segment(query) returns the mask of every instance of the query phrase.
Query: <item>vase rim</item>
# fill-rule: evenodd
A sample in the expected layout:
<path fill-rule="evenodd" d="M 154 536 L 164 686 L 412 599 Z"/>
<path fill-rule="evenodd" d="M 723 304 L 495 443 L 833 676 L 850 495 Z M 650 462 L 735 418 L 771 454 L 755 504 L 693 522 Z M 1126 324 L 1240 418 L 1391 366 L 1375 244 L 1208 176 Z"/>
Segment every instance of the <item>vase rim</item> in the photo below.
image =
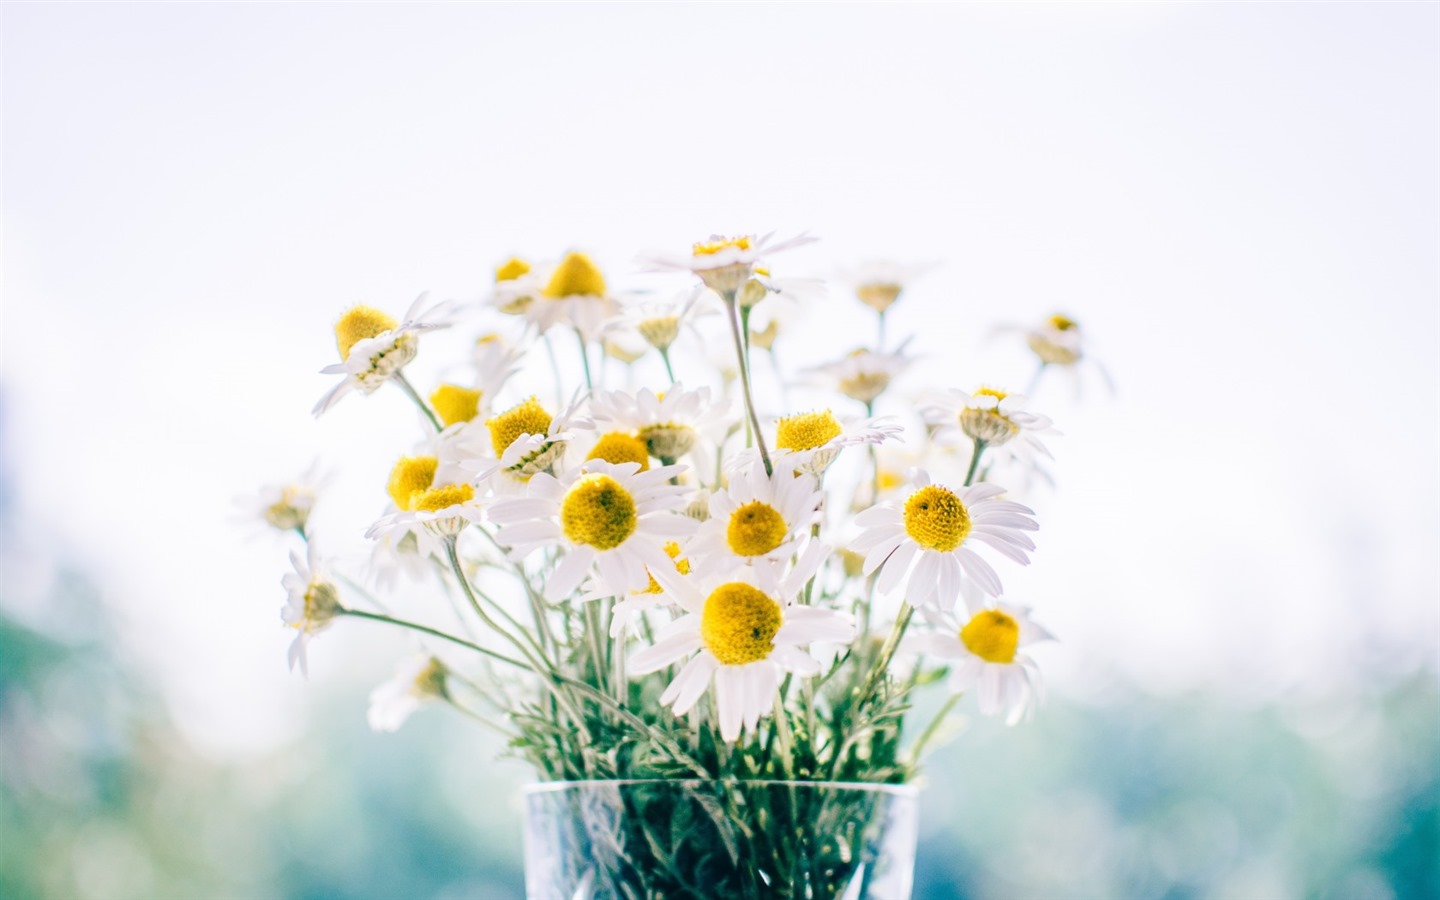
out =
<path fill-rule="evenodd" d="M 913 798 L 919 796 L 915 785 L 868 782 L 811 781 L 772 779 L 740 779 L 732 778 L 710 779 L 689 778 L 677 779 L 658 779 L 601 779 L 535 782 L 523 785 L 523 790 L 526 795 L 560 791 L 576 788 L 599 786 L 661 785 L 685 786 L 712 785 L 718 783 L 734 785 L 764 785 L 845 790 L 869 791 Z"/>

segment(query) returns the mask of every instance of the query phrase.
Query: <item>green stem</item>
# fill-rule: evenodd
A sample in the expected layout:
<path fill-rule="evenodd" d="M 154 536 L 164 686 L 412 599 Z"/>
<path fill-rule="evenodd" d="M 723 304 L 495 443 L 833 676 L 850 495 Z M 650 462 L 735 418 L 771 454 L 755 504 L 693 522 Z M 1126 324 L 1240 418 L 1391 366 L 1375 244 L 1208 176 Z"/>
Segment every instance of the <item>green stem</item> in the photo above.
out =
<path fill-rule="evenodd" d="M 880 311 L 877 315 L 878 321 L 878 328 L 876 353 L 882 353 L 886 335 L 886 317 L 884 311 Z"/>
<path fill-rule="evenodd" d="M 577 337 L 580 355 L 583 366 L 585 380 L 587 389 L 593 389 L 593 383 L 589 359 L 584 334 L 576 327 L 575 332 Z"/>
<path fill-rule="evenodd" d="M 394 381 L 425 415 L 437 432 L 442 431 L 444 426 L 406 378 L 401 371 L 397 371 L 391 376 Z"/>
<path fill-rule="evenodd" d="M 518 650 L 536 674 L 545 677 L 550 668 L 534 657 L 529 648 L 517 638 L 498 624 L 484 609 L 464 573 L 457 554 L 455 537 L 446 537 L 444 544 L 450 564 L 472 608 L 485 624 L 495 632 L 506 639 Z"/>
<path fill-rule="evenodd" d="M 740 320 L 733 291 L 726 298 L 727 313 L 739 365 L 743 396 L 748 415 L 748 423 L 753 432 L 767 476 L 773 474 L 773 467 L 763 436 L 753 400 L 750 375 L 744 344 L 741 337 Z"/>
<path fill-rule="evenodd" d="M 676 381 L 667 346 L 667 348 L 658 348 L 669 380 L 672 385 L 676 383 Z"/>
<path fill-rule="evenodd" d="M 1048 366 L 1048 364 L 1042 361 L 1033 376 L 1025 392 L 1028 397 L 1034 394 L 1042 377 Z"/>
<path fill-rule="evenodd" d="M 975 439 L 973 452 L 965 480 L 964 485 L 969 486 L 972 484 L 978 465 L 987 445 L 985 441 L 979 439 Z"/>
<path fill-rule="evenodd" d="M 449 706 L 478 723 L 492 730 L 508 740 L 512 740 L 518 737 L 515 733 L 493 722 L 486 717 L 481 715 L 456 701 L 447 691 L 441 696 Z"/>
<path fill-rule="evenodd" d="M 961 697 L 962 693 L 952 693 L 947 699 L 925 730 L 921 734 L 910 750 L 911 764 L 917 764 L 926 745 L 933 737 L 948 714 Z"/>
<path fill-rule="evenodd" d="M 881 651 L 864 684 L 857 699 L 856 708 L 860 709 L 868 702 L 880 682 L 885 676 L 891 661 L 914 613 L 914 607 L 907 602 L 903 602 L 895 624 L 882 647 Z"/>
<path fill-rule="evenodd" d="M 470 649 L 496 660 L 523 669 L 530 668 L 526 663 L 484 647 L 478 644 L 425 625 L 367 611 L 346 608 L 342 614 L 344 615 L 393 625 L 430 635 Z"/>

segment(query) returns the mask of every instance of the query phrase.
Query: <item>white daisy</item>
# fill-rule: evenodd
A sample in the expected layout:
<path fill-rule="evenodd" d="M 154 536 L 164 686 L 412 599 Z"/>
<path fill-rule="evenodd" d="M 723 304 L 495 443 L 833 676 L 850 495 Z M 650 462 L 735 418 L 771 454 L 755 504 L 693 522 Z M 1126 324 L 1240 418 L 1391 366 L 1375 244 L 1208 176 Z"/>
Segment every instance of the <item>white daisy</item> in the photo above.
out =
<path fill-rule="evenodd" d="M 313 507 L 319 493 L 329 480 L 328 476 L 320 474 L 319 463 L 313 463 L 297 478 L 291 481 L 266 485 L 253 494 L 237 498 L 236 505 L 245 522 L 262 521 L 271 528 L 284 532 L 297 531 L 303 534 Z"/>
<path fill-rule="evenodd" d="M 875 587 L 886 596 L 905 584 L 905 599 L 913 605 L 951 605 L 962 590 L 962 573 L 989 596 L 1000 596 L 1003 587 L 993 568 L 973 550 L 974 544 L 980 543 L 1023 565 L 1028 565 L 1027 551 L 1034 550 L 1034 543 L 1022 532 L 1038 530 L 1030 509 L 1012 501 L 996 499 L 1005 489 L 993 484 L 979 484 L 954 490 L 931 483 L 927 472 L 918 469 L 912 483 L 913 490 L 902 506 L 885 503 L 860 513 L 854 521 L 865 530 L 849 544 L 850 549 L 867 554 L 864 567 L 865 575 L 882 568 Z"/>
<path fill-rule="evenodd" d="M 617 332 L 635 332 L 650 346 L 666 354 L 685 326 L 691 327 L 698 318 L 713 312 L 700 304 L 703 288 L 697 287 L 678 294 L 667 300 L 649 299 L 626 304 L 621 309 L 619 315 L 606 326 L 607 336 Z"/>
<path fill-rule="evenodd" d="M 335 325 L 337 344 L 342 362 L 322 369 L 322 374 L 343 374 L 344 378 L 320 399 L 312 411 L 318 417 L 356 387 L 366 394 L 372 393 L 414 359 L 418 349 L 418 335 L 424 332 L 448 327 L 450 323 L 445 321 L 452 304 L 442 303 L 424 307 L 429 293 L 422 293 L 412 304 L 401 322 L 373 307 L 358 305 L 347 311 Z"/>
<path fill-rule="evenodd" d="M 528 262 L 518 257 L 513 257 L 496 268 L 493 291 L 487 302 L 500 312 L 509 315 L 523 315 L 543 289 L 545 283 L 539 272 L 534 271 Z"/>
<path fill-rule="evenodd" d="M 825 387 L 870 406 L 890 386 L 893 380 L 913 364 L 913 358 L 904 354 L 905 343 L 892 352 L 882 353 L 863 348 L 858 348 L 835 362 L 815 367 L 809 370 L 812 375 L 819 376 Z"/>
<path fill-rule="evenodd" d="M 424 704 L 446 698 L 448 669 L 439 659 L 423 655 L 401 663 L 392 679 L 378 686 L 370 695 L 367 719 L 371 728 L 377 731 L 396 732 L 410 716 Z"/>
<path fill-rule="evenodd" d="M 754 729 L 763 715 L 770 711 L 786 671 L 805 678 L 820 673 L 821 665 L 805 648 L 814 641 L 847 642 L 854 638 L 854 623 L 847 614 L 794 602 L 823 562 L 829 549 L 817 542 L 807 548 L 790 572 L 782 577 L 780 567 L 770 564 L 716 567 L 707 575 L 686 577 L 672 571 L 656 571 L 656 579 L 686 614 L 658 631 L 654 644 L 632 655 L 629 669 L 640 676 L 689 658 L 659 699 L 679 717 L 691 709 L 714 681 L 716 712 L 723 740 L 736 742 L 744 728 Z"/>
<path fill-rule="evenodd" d="M 728 400 L 712 396 L 709 386 L 687 391 L 682 383 L 677 383 L 660 395 L 645 387 L 634 393 L 619 391 L 596 391 L 590 401 L 591 413 L 598 422 L 610 424 L 632 433 L 644 441 L 650 454 L 658 459 L 672 463 L 690 452 L 700 438 L 717 439 L 729 423 L 730 407 Z"/>
<path fill-rule="evenodd" d="M 298 663 L 302 674 L 308 674 L 307 648 L 310 638 L 327 628 L 333 620 L 344 612 L 336 586 L 325 578 L 315 543 L 312 539 L 308 544 L 304 561 L 294 551 L 289 556 L 295 571 L 282 576 L 282 585 L 288 593 L 287 603 L 281 610 L 282 622 L 298 632 L 288 651 L 289 667 L 293 670 Z"/>
<path fill-rule="evenodd" d="M 441 457 L 423 454 L 403 457 L 392 468 L 386 489 L 393 503 L 392 511 L 373 524 L 365 535 L 373 540 L 394 532 L 394 540 L 402 539 L 398 532 L 423 530 L 436 537 L 451 536 L 483 518 L 479 493 L 462 467 Z M 433 542 L 421 541 L 420 551 L 427 553 L 434 549 Z"/>
<path fill-rule="evenodd" d="M 476 482 L 499 472 L 492 485 L 499 491 L 514 491 L 537 473 L 550 470 L 564 454 L 568 444 L 575 436 L 575 429 L 590 429 L 594 423 L 578 414 L 582 398 L 577 394 L 568 406 L 557 415 L 553 415 L 533 396 L 486 420 L 483 434 L 476 428 L 468 432 L 463 443 L 457 444 L 455 455 L 459 466 L 473 473 Z"/>
<path fill-rule="evenodd" d="M 1040 361 L 1040 373 L 1049 368 L 1060 368 L 1069 372 L 1074 381 L 1077 393 L 1080 385 L 1080 369 L 1082 365 L 1087 365 L 1096 371 L 1111 393 L 1115 392 L 1114 385 L 1109 373 L 1101 364 L 1088 354 L 1081 328 L 1075 320 L 1065 315 L 1054 314 L 1037 326 L 1021 329 L 1031 350 Z M 1030 390 L 1034 391 L 1034 381 Z"/>
<path fill-rule="evenodd" d="M 1013 457 L 1024 457 L 1037 453 L 1046 457 L 1052 456 L 1038 437 L 1045 434 L 1057 434 L 1049 417 L 1026 411 L 1027 399 L 1024 395 L 1013 394 L 991 387 L 983 387 L 972 393 L 956 390 L 949 391 L 942 400 L 921 411 L 926 423 L 935 427 L 934 436 L 943 443 L 952 441 L 960 434 L 989 448 L 1002 448 Z"/>
<path fill-rule="evenodd" d="M 797 414 L 777 419 L 773 444 L 777 466 L 782 464 L 803 471 L 818 473 L 825 470 L 844 447 L 864 443 L 879 444 L 900 434 L 904 427 L 890 417 L 852 418 L 837 419 L 829 409 L 821 411 Z"/>
<path fill-rule="evenodd" d="M 616 314 L 617 302 L 608 292 L 605 279 L 599 268 L 587 254 L 572 251 L 557 265 L 550 270 L 539 293 L 521 312 L 542 334 L 558 324 L 576 328 L 587 342 L 598 337 L 607 321 Z"/>
<path fill-rule="evenodd" d="M 597 587 L 617 596 L 646 588 L 652 571 L 675 566 L 663 548 L 664 542 L 689 536 L 695 528 L 694 521 L 676 512 L 686 504 L 687 488 L 668 483 L 683 467 L 663 466 L 640 473 L 635 462 L 616 465 L 593 459 L 561 481 L 547 473 L 538 473 L 529 480 L 526 497 L 500 501 L 489 509 L 489 519 L 499 526 L 496 541 L 510 548 L 510 559 L 518 561 L 541 548 L 563 548 L 564 554 L 546 582 L 543 593 L 547 600 L 558 601 L 569 595 L 593 569 L 598 573 Z"/>
<path fill-rule="evenodd" d="M 611 611 L 610 637 L 619 639 L 628 631 L 632 622 L 643 615 L 645 611 L 659 607 L 673 607 L 673 601 L 651 574 L 649 578 L 649 583 L 644 589 L 632 591 L 625 597 L 616 602 Z M 682 575 L 690 575 L 691 565 L 680 543 L 676 541 L 668 541 L 663 546 L 665 553 L 669 556 L 676 571 Z M 615 595 L 593 579 L 583 590 L 581 601 L 589 601 L 609 598 Z"/>
<path fill-rule="evenodd" d="M 1052 634 L 1030 620 L 1028 609 L 997 602 L 993 607 L 981 609 L 963 623 L 952 613 L 927 613 L 927 619 L 938 630 L 913 634 L 906 639 L 907 651 L 946 661 L 952 665 L 948 685 L 955 694 L 978 689 L 980 711 L 987 716 L 1005 713 L 1008 726 L 1030 718 L 1043 695 L 1038 667 L 1033 660 L 1018 650 L 1038 641 L 1052 639 Z"/>
<path fill-rule="evenodd" d="M 782 241 L 771 243 L 773 232 L 760 237 L 748 235 L 729 238 L 713 234 L 707 241 L 695 243 L 689 256 L 657 255 L 642 260 L 651 271 L 689 271 L 699 277 L 707 286 L 729 302 L 733 302 L 739 292 L 754 275 L 757 263 L 763 255 L 779 252 L 813 242 L 814 238 L 804 234 Z"/>
<path fill-rule="evenodd" d="M 932 263 L 904 265 L 888 261 L 873 261 L 862 264 L 851 270 L 842 273 L 841 278 L 850 285 L 861 302 L 882 316 L 898 299 L 904 288 L 917 277 L 934 267 Z"/>
<path fill-rule="evenodd" d="M 753 562 L 760 560 L 781 561 L 790 558 L 802 537 L 809 534 L 811 525 L 818 521 L 824 496 L 809 475 L 799 474 L 790 466 L 776 466 L 772 474 L 767 475 L 761 462 L 756 459 L 745 462 L 734 471 L 726 487 L 712 494 L 709 501 L 709 518 L 701 524 L 689 549 L 696 559 Z"/>

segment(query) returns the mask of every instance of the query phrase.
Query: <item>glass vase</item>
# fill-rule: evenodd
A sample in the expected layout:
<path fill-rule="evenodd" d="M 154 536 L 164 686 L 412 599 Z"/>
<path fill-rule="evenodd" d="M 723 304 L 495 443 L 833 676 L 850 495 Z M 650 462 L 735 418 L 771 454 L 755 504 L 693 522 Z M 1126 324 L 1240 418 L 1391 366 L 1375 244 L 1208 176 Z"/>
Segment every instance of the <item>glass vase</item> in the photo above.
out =
<path fill-rule="evenodd" d="M 526 787 L 525 873 L 529 900 L 650 900 L 688 898 L 792 898 L 808 900 L 907 900 L 911 896 L 917 828 L 916 792 L 908 786 L 852 783 L 764 781 L 634 780 L 541 783 Z"/>

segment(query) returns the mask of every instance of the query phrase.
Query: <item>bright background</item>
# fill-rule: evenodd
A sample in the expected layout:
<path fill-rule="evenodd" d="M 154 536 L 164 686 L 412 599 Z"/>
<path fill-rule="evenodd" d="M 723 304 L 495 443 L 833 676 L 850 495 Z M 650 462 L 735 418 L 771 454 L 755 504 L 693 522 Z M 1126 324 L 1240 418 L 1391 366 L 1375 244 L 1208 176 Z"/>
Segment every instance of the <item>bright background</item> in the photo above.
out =
<path fill-rule="evenodd" d="M 925 363 L 911 387 L 1025 381 L 1026 351 L 991 330 L 1063 310 L 1079 319 L 1119 389 L 1044 382 L 1038 396 L 1064 433 L 1034 565 L 1005 579 L 1064 640 L 1044 652 L 1052 703 L 1035 725 L 1009 730 L 984 720 L 934 758 L 919 867 L 926 896 L 1411 897 L 1435 890 L 1440 511 L 1440 271 L 1440 9 L 1433 4 L 497 5 L 6 3 L 3 10 L 3 532 L 0 894 L 67 896 L 510 896 L 518 892 L 518 767 L 465 725 L 430 712 L 393 737 L 364 730 L 364 697 L 406 645 L 390 636 L 338 628 L 313 645 L 311 680 L 287 674 L 277 617 L 285 544 L 234 518 L 233 497 L 322 459 L 339 471 L 336 502 L 316 520 L 339 552 L 359 554 L 386 467 L 412 435 L 403 397 L 387 390 L 312 421 L 337 314 L 357 301 L 401 311 L 419 290 L 475 301 L 504 257 L 589 250 L 619 286 L 654 287 L 632 259 L 716 232 L 813 231 L 823 242 L 783 258 L 788 274 L 825 276 L 865 258 L 939 262 L 893 311 L 891 335 L 914 334 Z M 863 309 L 838 286 L 784 340 L 795 363 L 837 356 L 869 328 Z"/>

